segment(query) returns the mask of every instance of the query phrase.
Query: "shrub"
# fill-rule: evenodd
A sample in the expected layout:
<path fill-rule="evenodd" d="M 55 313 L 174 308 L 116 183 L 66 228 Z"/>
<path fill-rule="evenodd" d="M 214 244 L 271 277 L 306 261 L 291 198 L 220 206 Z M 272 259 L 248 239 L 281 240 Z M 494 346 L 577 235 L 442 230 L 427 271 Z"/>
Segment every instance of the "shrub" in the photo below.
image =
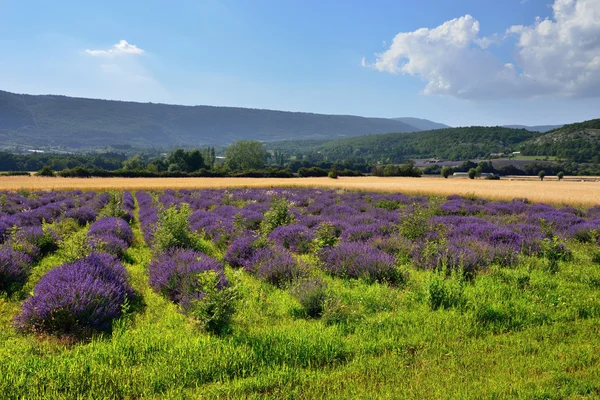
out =
<path fill-rule="evenodd" d="M 396 268 L 393 256 L 386 253 L 369 245 L 360 243 L 342 243 L 335 247 L 323 249 L 320 255 L 324 270 L 333 276 L 355 279 L 362 278 L 373 283 L 374 281 L 396 284 L 403 282 L 406 278 L 404 274 Z"/>
<path fill-rule="evenodd" d="M 207 285 L 211 282 L 201 282 L 198 278 L 201 273 L 209 271 L 215 272 L 219 278 L 215 288 L 220 290 L 227 286 L 228 282 L 223 272 L 223 265 L 215 259 L 202 253 L 189 249 L 177 248 L 169 251 L 155 258 L 148 267 L 149 283 L 153 290 L 179 305 L 184 313 L 191 311 L 196 301 L 204 297 L 204 289 L 202 284 Z"/>
<path fill-rule="evenodd" d="M 136 294 L 127 282 L 127 273 L 116 257 L 106 254 L 93 253 L 89 256 L 76 262 L 62 265 L 52 270 L 42 277 L 34 289 L 34 295 L 23 303 L 22 310 L 15 320 L 15 326 L 21 331 L 59 335 L 87 336 L 94 332 L 106 332 L 111 330 L 113 321 L 122 315 L 123 305 Z"/>
<path fill-rule="evenodd" d="M 10 249 L 0 249 L 0 292 L 6 292 L 10 294 L 19 289 L 27 280 L 30 270 L 30 265 L 32 261 L 31 257 L 24 253 Z"/>
<path fill-rule="evenodd" d="M 224 333 L 229 329 L 232 316 L 235 310 L 235 305 L 238 295 L 237 284 L 222 286 L 221 281 L 222 277 L 220 273 L 210 270 L 199 274 L 197 278 L 199 288 L 203 294 L 202 299 L 197 299 L 193 300 L 188 314 L 197 320 L 203 330 L 218 334 Z"/>
<path fill-rule="evenodd" d="M 314 251 L 318 251 L 325 247 L 332 247 L 336 245 L 338 241 L 339 232 L 337 232 L 335 227 L 332 223 L 328 222 L 322 222 L 314 232 L 313 249 Z"/>
<path fill-rule="evenodd" d="M 311 243 L 313 236 L 307 227 L 293 223 L 292 225 L 280 226 L 275 229 L 269 234 L 268 238 L 278 245 L 283 247 L 295 253 L 301 254 L 309 252 Z"/>
<path fill-rule="evenodd" d="M 287 200 L 283 197 L 278 199 L 274 199 L 268 212 L 265 212 L 263 221 L 261 223 L 260 229 L 263 234 L 266 235 L 270 234 L 275 228 L 293 223 L 295 219 L 294 215 L 289 210 L 289 206 Z"/>
<path fill-rule="evenodd" d="M 279 247 L 270 248 L 266 247 L 257 250 L 252 260 L 245 265 L 245 269 L 260 279 L 269 283 L 277 287 L 281 288 L 291 283 L 305 274 L 306 270 L 306 266 L 300 263 L 288 252 L 284 249 Z"/>
<path fill-rule="evenodd" d="M 452 172 L 452 168 L 448 167 L 449 166 L 444 166 L 443 168 L 442 166 L 441 173 L 442 177 L 446 178 L 447 179 L 450 175 Z"/>
<path fill-rule="evenodd" d="M 224 257 L 224 261 L 235 268 L 244 267 L 253 260 L 257 249 L 267 244 L 266 242 L 258 240 L 258 236 L 251 234 L 247 234 L 234 239 L 234 240 L 229 247 Z"/>
<path fill-rule="evenodd" d="M 301 305 L 302 309 L 300 314 L 311 318 L 317 318 L 321 316 L 323 312 L 325 302 L 327 298 L 327 285 L 320 277 L 314 277 L 299 281 L 293 289 L 292 294 L 297 298 Z"/>
<path fill-rule="evenodd" d="M 155 231 L 153 244 L 156 252 L 161 253 L 168 251 L 175 248 L 185 248 L 197 250 L 207 254 L 213 254 L 214 250 L 210 244 L 203 240 L 197 235 L 193 234 L 189 229 L 188 220 L 191 214 L 189 205 L 184 203 L 178 209 L 174 204 L 162 211 L 159 216 L 159 221 Z"/>
<path fill-rule="evenodd" d="M 436 310 L 440 308 L 449 309 L 447 308 L 459 307 L 464 304 L 464 280 L 457 276 L 450 278 L 445 278 L 439 274 L 435 274 L 429 282 L 427 286 L 427 296 L 428 302 L 432 310 Z"/>
<path fill-rule="evenodd" d="M 34 174 L 36 175 L 34 176 L 53 177 L 56 175 L 54 171 L 52 170 L 50 166 L 45 166 Z"/>

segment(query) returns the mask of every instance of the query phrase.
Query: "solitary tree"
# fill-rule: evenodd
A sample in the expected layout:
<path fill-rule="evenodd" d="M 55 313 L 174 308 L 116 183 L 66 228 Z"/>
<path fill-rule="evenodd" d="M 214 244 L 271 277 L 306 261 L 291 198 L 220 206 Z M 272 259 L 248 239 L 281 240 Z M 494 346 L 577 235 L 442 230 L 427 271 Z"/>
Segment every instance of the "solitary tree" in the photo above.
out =
<path fill-rule="evenodd" d="M 562 171 L 558 172 L 557 177 L 559 181 L 563 179 L 564 177 L 564 173 L 565 172 Z"/>
<path fill-rule="evenodd" d="M 254 169 L 262 169 L 265 165 L 265 152 L 260 141 L 253 141 L 241 140 L 236 142 L 235 142 L 226 149 L 225 156 L 225 163 L 228 169 L 232 171 L 242 171 Z"/>
<path fill-rule="evenodd" d="M 546 175 L 546 172 L 543 170 L 541 170 L 538 174 L 538 177 L 542 182 Z"/>
<path fill-rule="evenodd" d="M 450 167 L 446 166 L 444 166 L 441 170 L 441 175 L 445 178 L 447 179 L 450 176 L 451 172 L 452 171 Z"/>
<path fill-rule="evenodd" d="M 468 174 L 469 179 L 475 179 L 477 172 L 475 168 L 470 168 L 467 174 Z"/>

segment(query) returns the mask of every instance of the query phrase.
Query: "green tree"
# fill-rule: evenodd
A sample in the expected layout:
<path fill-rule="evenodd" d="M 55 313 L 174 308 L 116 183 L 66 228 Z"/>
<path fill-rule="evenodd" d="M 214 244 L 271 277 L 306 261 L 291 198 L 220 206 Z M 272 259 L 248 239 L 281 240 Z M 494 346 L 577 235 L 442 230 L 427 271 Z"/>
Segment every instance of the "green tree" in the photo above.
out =
<path fill-rule="evenodd" d="M 123 162 L 123 168 L 126 170 L 141 170 L 145 169 L 146 165 L 143 159 L 138 155 L 128 159 Z"/>
<path fill-rule="evenodd" d="M 562 171 L 558 172 L 557 177 L 559 181 L 563 179 L 564 177 L 564 173 L 565 172 Z"/>
<path fill-rule="evenodd" d="M 445 178 L 447 179 L 450 175 L 452 171 L 452 169 L 450 167 L 446 166 L 441 169 L 441 175 Z"/>
<path fill-rule="evenodd" d="M 467 174 L 468 174 L 469 179 L 475 179 L 477 172 L 475 168 L 470 168 Z"/>
<path fill-rule="evenodd" d="M 538 177 L 542 182 L 546 175 L 546 172 L 543 170 L 541 170 L 538 174 Z"/>
<path fill-rule="evenodd" d="M 245 171 L 253 169 L 262 169 L 265 165 L 265 152 L 260 142 L 254 141 L 242 140 L 235 142 L 226 149 L 225 156 L 225 163 L 227 168 L 232 171 Z"/>

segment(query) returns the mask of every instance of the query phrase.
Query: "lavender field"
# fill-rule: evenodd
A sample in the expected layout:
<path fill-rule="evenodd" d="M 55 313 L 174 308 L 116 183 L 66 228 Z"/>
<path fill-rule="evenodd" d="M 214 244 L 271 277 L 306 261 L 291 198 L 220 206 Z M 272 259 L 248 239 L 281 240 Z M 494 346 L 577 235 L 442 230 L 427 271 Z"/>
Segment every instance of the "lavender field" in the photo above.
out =
<path fill-rule="evenodd" d="M 472 196 L 427 197 L 320 189 L 214 189 L 123 192 L 0 192 L 0 391 L 7 398 L 414 398 L 575 398 L 600 396 L 600 206 L 581 208 L 534 203 L 525 199 L 490 201 Z"/>

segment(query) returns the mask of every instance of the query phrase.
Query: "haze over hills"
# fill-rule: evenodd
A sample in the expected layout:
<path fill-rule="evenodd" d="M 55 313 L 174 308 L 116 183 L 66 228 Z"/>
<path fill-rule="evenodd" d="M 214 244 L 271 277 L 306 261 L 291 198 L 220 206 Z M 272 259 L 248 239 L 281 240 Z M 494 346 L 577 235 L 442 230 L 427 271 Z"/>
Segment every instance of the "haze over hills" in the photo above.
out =
<path fill-rule="evenodd" d="M 507 128 L 520 129 L 525 129 L 534 132 L 540 132 L 544 133 L 554 129 L 560 128 L 564 125 L 540 125 L 536 126 L 516 125 L 505 125 L 503 126 Z"/>
<path fill-rule="evenodd" d="M 402 117 L 400 118 L 392 118 L 395 120 L 403 122 L 408 124 L 421 130 L 431 130 L 438 129 L 451 128 L 447 124 L 440 123 L 425 119 L 410 117 Z"/>
<path fill-rule="evenodd" d="M 420 130 L 404 122 L 383 118 L 370 118 L 342 115 L 332 115 L 227 107 L 199 106 L 186 106 L 76 98 L 52 95 L 23 95 L 0 91 L 0 143 L 36 146 L 53 145 L 73 148 L 105 146 L 119 144 L 141 148 L 182 146 L 187 147 L 226 145 L 241 139 L 268 141 L 295 139 L 329 139 L 370 134 L 397 132 L 414 132 Z"/>

